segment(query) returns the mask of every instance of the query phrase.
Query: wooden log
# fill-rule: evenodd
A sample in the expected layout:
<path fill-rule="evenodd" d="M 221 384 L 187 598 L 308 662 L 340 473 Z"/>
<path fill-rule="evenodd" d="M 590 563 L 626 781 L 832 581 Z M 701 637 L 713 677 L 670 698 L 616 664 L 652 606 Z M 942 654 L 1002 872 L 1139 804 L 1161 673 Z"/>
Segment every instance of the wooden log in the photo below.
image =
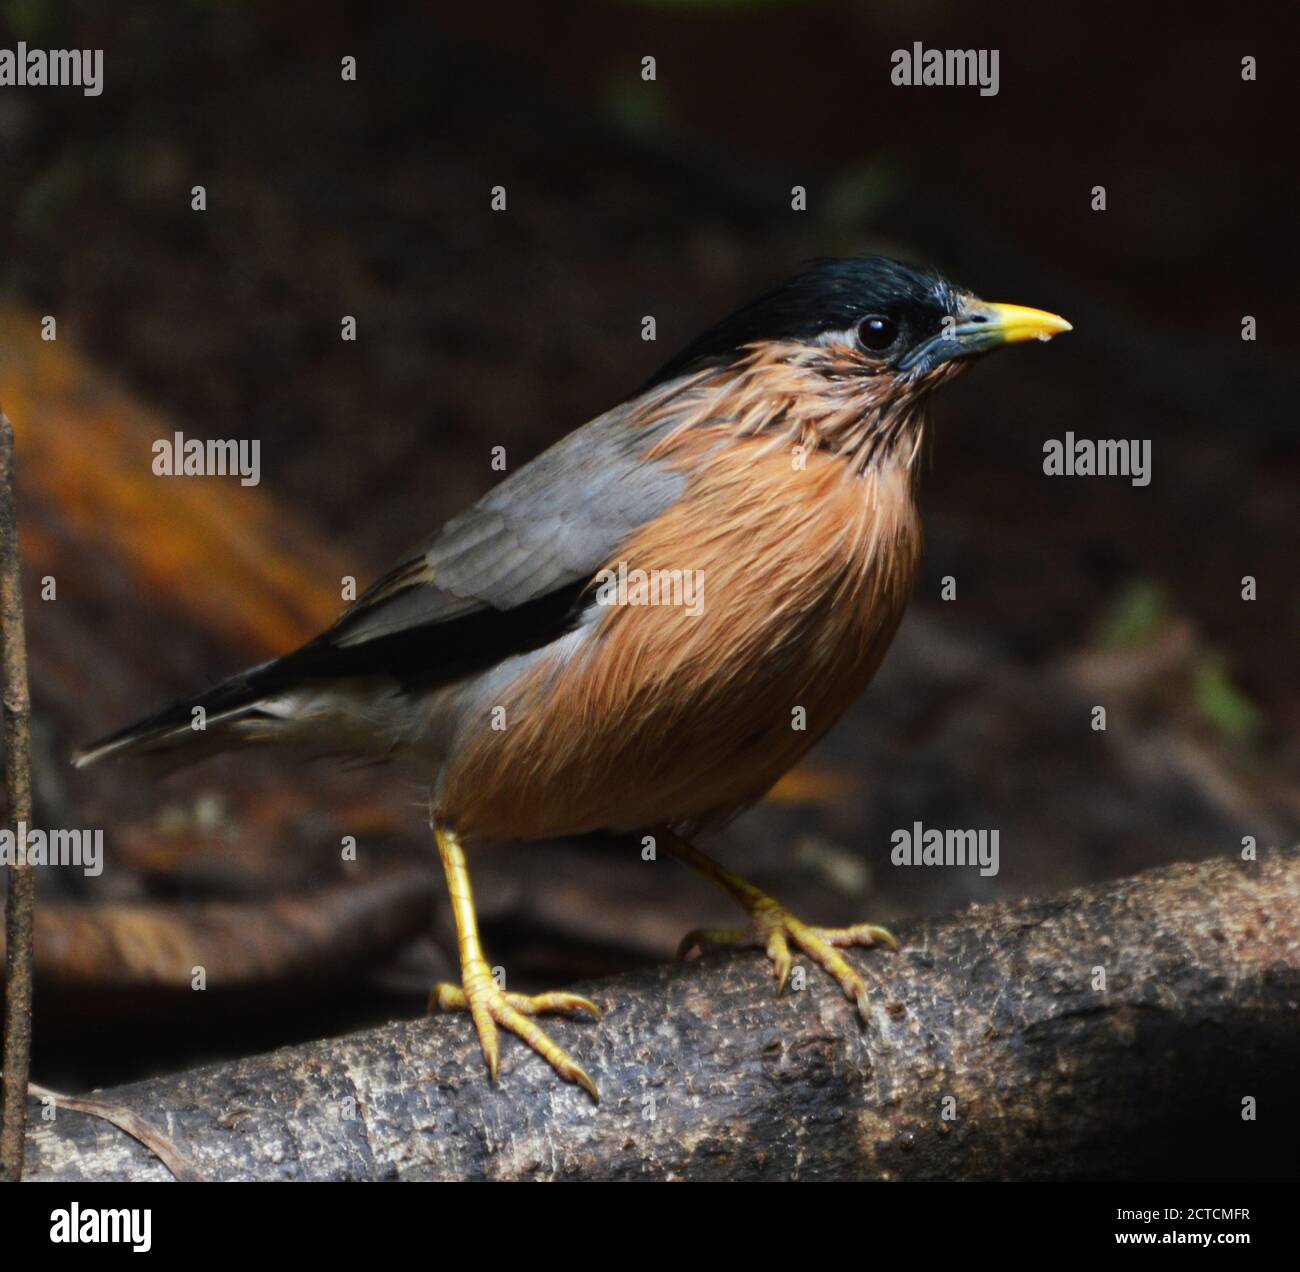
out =
<path fill-rule="evenodd" d="M 875 1010 L 865 1028 L 829 978 L 809 967 L 806 988 L 776 999 L 767 962 L 757 953 L 730 952 L 578 987 L 608 1009 L 602 1025 L 554 1020 L 550 1027 L 594 1077 L 604 1097 L 597 1106 L 513 1038 L 504 1038 L 500 1086 L 490 1086 L 468 1018 L 411 1021 L 114 1089 L 101 1097 L 155 1119 L 210 1179 L 907 1179 L 1142 1177 L 1275 1177 L 1295 1170 L 1296 1067 L 1300 1056 L 1300 852 L 1292 848 L 1249 862 L 1226 860 L 1175 866 L 1050 900 L 975 907 L 901 928 L 902 952 L 862 951 L 853 955 L 868 977 Z M 31 1179 L 166 1179 L 167 1170 L 135 1141 L 105 1123 L 61 1111 L 52 1123 L 33 1115 L 28 1150 Z"/>

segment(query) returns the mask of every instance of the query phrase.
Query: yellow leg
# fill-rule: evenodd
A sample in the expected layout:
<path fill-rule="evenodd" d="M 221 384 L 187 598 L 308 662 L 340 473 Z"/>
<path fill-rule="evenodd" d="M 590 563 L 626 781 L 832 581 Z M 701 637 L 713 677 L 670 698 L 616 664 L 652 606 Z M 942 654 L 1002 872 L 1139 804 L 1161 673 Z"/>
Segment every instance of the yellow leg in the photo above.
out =
<path fill-rule="evenodd" d="M 818 928 L 805 924 L 771 896 L 731 873 L 672 832 L 662 831 L 659 838 L 671 855 L 725 888 L 750 915 L 750 925 L 741 929 L 698 929 L 687 934 L 679 948 L 679 958 L 710 944 L 763 947 L 774 965 L 780 993 L 784 988 L 794 961 L 789 948 L 792 942 L 834 977 L 866 1021 L 869 1010 L 865 983 L 857 970 L 838 951 L 837 947 L 886 945 L 897 950 L 898 940 L 885 928 L 866 923 L 839 929 Z"/>
<path fill-rule="evenodd" d="M 430 995 L 429 1010 L 468 1010 L 472 1016 L 492 1080 L 497 1081 L 499 1061 L 498 1025 L 518 1036 L 548 1061 L 565 1080 L 579 1084 L 596 1100 L 600 1099 L 595 1084 L 582 1068 L 529 1017 L 544 1012 L 586 1011 L 599 1020 L 602 1012 L 592 1001 L 575 994 L 555 992 L 530 996 L 505 992 L 496 984 L 480 944 L 472 891 L 463 849 L 455 833 L 434 823 L 433 827 L 447 881 L 456 928 L 463 983 L 459 986 L 444 982 L 435 986 Z"/>

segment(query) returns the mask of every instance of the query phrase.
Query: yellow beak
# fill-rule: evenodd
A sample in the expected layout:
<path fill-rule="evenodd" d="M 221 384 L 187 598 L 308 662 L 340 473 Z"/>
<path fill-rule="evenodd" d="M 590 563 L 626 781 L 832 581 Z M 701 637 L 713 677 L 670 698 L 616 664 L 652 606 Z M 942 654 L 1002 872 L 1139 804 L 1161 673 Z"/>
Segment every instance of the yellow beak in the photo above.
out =
<path fill-rule="evenodd" d="M 991 303 L 969 296 L 963 303 L 955 324 L 923 342 L 907 353 L 899 364 L 899 369 L 920 376 L 944 361 L 977 356 L 1006 344 L 1022 342 L 1032 339 L 1049 340 L 1055 335 L 1072 330 L 1072 325 L 1062 317 L 1046 311 L 1011 304 Z"/>
<path fill-rule="evenodd" d="M 989 336 L 996 336 L 998 343 L 1014 343 L 1035 339 L 1046 341 L 1058 334 L 1072 330 L 1072 324 L 1058 315 L 1042 310 L 1011 304 L 982 302 L 969 316 L 977 331 L 980 327 Z"/>

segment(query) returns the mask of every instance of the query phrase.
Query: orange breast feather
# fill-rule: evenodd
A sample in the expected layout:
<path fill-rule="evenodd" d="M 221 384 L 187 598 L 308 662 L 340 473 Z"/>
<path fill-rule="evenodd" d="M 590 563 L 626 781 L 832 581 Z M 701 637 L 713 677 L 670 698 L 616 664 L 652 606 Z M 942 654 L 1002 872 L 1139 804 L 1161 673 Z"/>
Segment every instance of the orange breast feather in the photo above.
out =
<path fill-rule="evenodd" d="M 870 680 L 888 647 L 915 582 L 922 542 L 907 463 L 886 461 L 858 475 L 844 459 L 815 450 L 801 467 L 767 440 L 726 438 L 697 429 L 683 435 L 669 456 L 693 475 L 682 499 L 632 537 L 607 567 L 635 583 L 655 572 L 689 571 L 688 585 L 676 592 L 665 581 L 656 604 L 609 604 L 571 652 L 538 661 L 503 694 L 504 729 L 485 720 L 462 736 L 443 777 L 441 813 L 466 836 L 541 838 L 596 829 L 635 830 L 666 822 L 689 831 L 721 822 L 756 800 L 823 735 Z"/>

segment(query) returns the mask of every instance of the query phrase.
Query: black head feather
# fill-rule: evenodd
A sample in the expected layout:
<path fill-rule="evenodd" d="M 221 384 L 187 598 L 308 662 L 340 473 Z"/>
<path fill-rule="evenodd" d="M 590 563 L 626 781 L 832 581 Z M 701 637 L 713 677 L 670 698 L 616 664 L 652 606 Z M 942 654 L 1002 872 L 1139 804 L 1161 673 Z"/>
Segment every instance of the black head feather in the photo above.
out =
<path fill-rule="evenodd" d="M 735 359 L 745 345 L 768 340 L 809 341 L 826 332 L 849 330 L 870 315 L 888 315 L 904 330 L 921 336 L 937 329 L 945 315 L 955 313 L 961 292 L 936 272 L 882 257 L 815 260 L 801 273 L 760 296 L 711 328 L 672 358 L 643 386 L 644 390 L 704 366 L 724 364 Z"/>

